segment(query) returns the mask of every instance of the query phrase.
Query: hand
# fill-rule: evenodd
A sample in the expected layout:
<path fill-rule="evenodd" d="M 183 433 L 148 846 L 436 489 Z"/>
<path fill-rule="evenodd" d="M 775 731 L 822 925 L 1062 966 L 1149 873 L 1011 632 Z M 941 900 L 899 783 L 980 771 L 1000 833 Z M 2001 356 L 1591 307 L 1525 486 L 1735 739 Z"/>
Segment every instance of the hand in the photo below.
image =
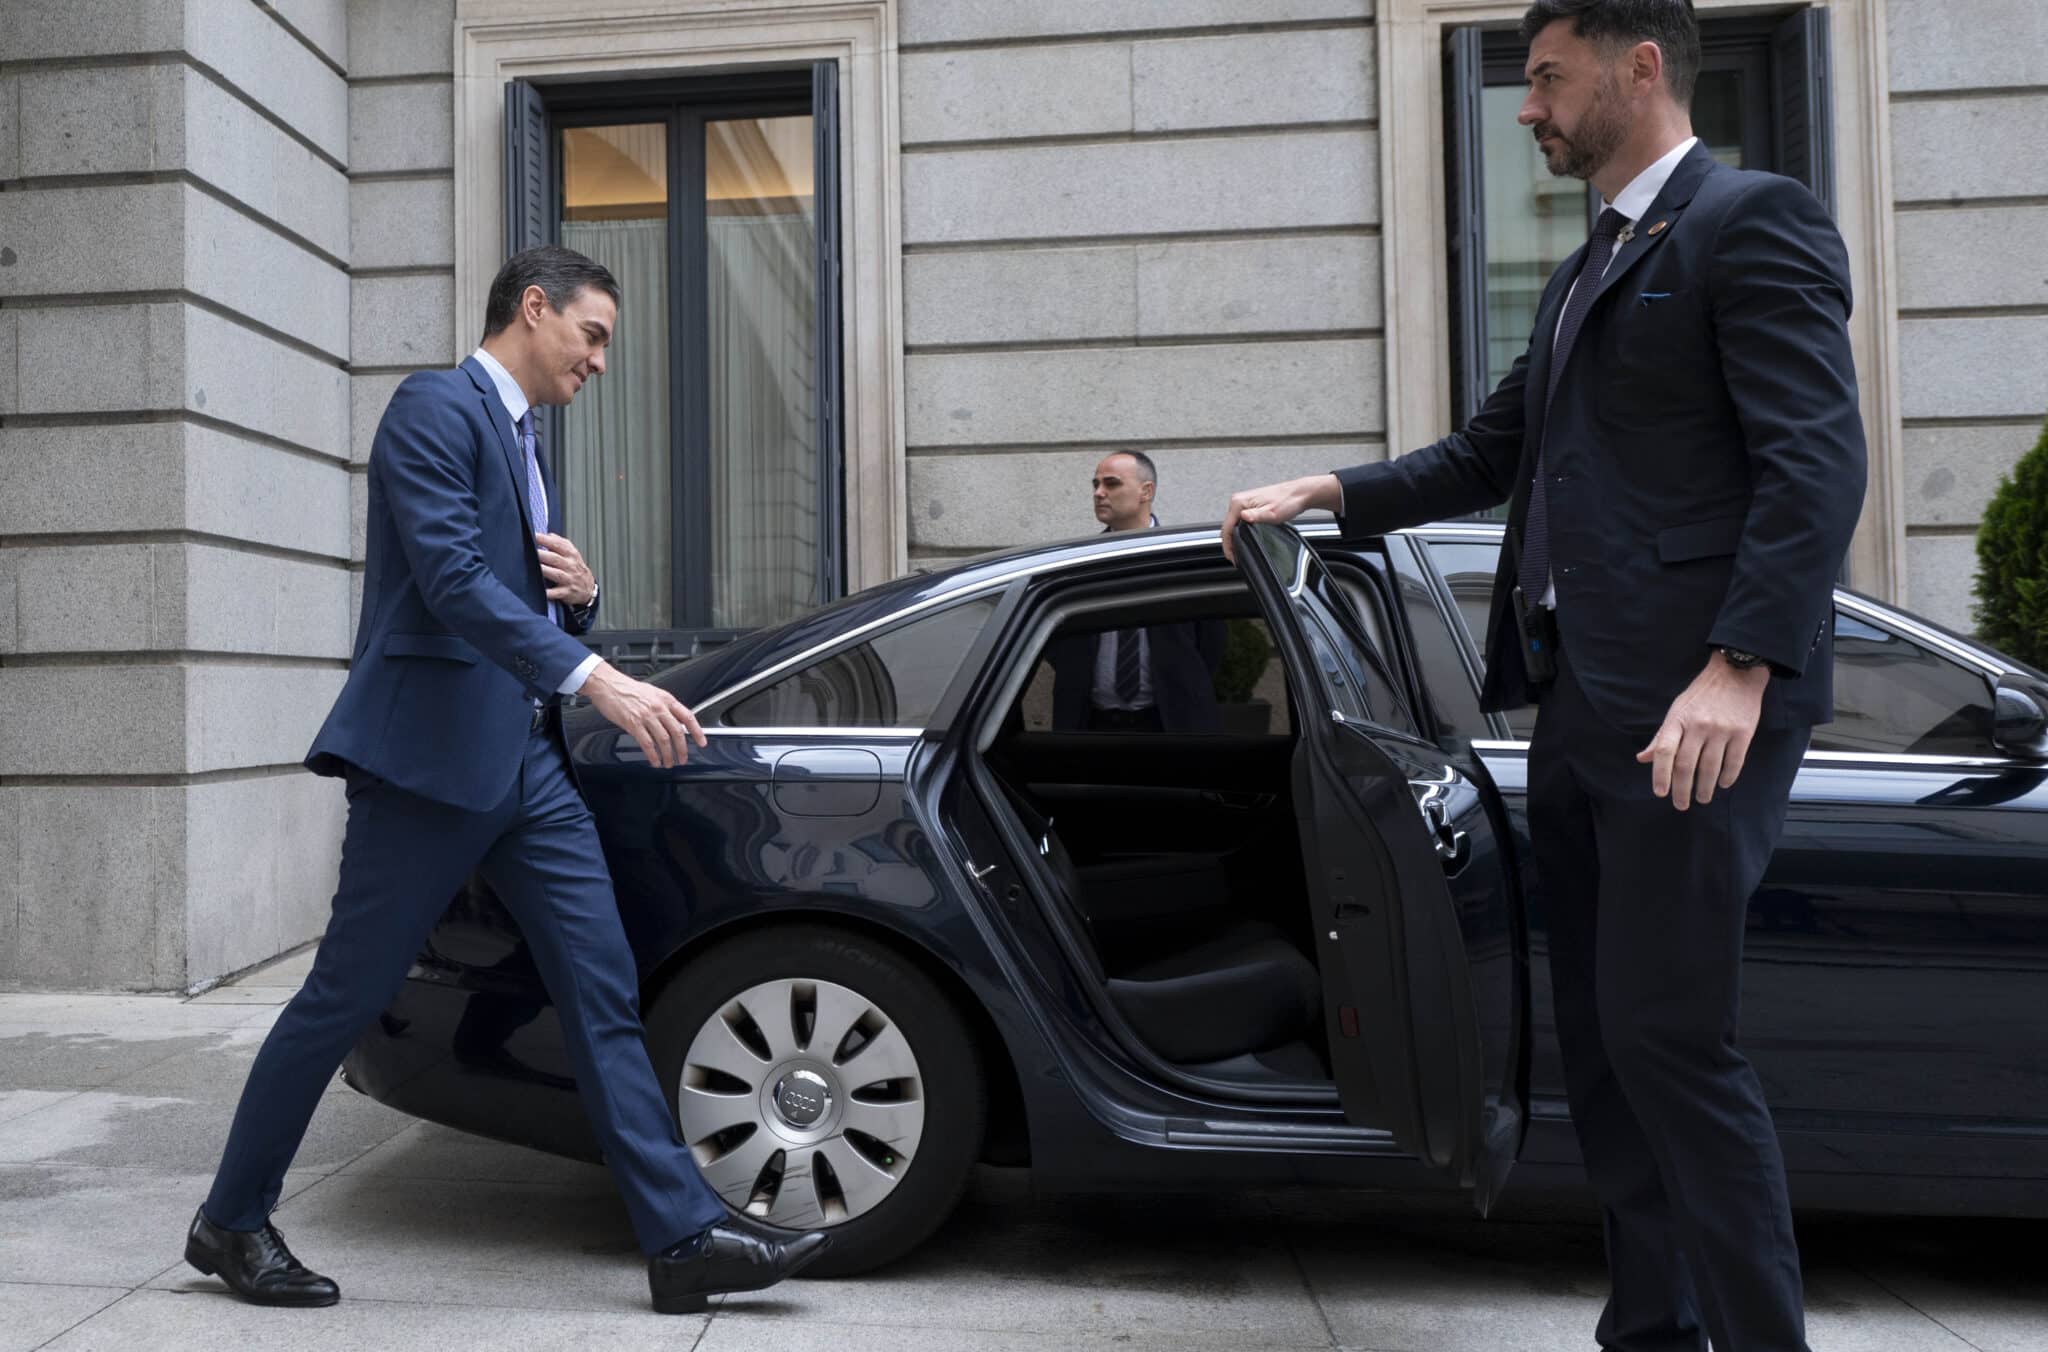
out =
<path fill-rule="evenodd" d="M 707 741 L 694 713 L 662 688 L 626 677 L 608 662 L 600 662 L 590 673 L 580 691 L 605 719 L 632 736 L 651 765 L 665 769 L 686 763 L 691 741 L 703 748 Z"/>
<path fill-rule="evenodd" d="M 549 600 L 565 603 L 577 608 L 587 605 L 595 595 L 596 585 L 592 574 L 576 546 L 564 536 L 542 532 L 535 535 L 542 571 L 548 586 L 546 594 Z"/>
<path fill-rule="evenodd" d="M 1669 795 L 1678 811 L 1686 811 L 1692 801 L 1709 802 L 1716 787 L 1729 788 L 1736 784 L 1759 721 L 1763 693 L 1772 675 L 1765 664 L 1744 670 L 1733 667 L 1716 652 L 1702 672 L 1673 703 L 1657 735 L 1635 759 L 1653 765 L 1653 791 L 1659 798 Z"/>
<path fill-rule="evenodd" d="M 1231 496 L 1221 529 L 1222 544 L 1227 557 L 1234 561 L 1234 531 L 1240 521 L 1255 523 L 1284 523 L 1311 509 L 1340 510 L 1342 506 L 1341 485 L 1334 474 L 1322 474 L 1239 492 Z"/>

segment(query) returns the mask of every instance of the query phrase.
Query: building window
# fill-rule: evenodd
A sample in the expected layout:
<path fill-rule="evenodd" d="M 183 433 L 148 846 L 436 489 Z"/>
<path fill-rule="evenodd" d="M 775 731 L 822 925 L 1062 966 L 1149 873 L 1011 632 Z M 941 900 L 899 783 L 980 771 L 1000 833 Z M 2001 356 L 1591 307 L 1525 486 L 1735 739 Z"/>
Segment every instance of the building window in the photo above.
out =
<path fill-rule="evenodd" d="M 1598 194 L 1576 180 L 1552 178 L 1528 129 L 1516 123 L 1523 97 L 1527 48 L 1515 32 L 1466 27 L 1445 30 L 1445 64 L 1453 412 L 1460 424 L 1473 415 L 1527 346 L 1544 286 L 1557 268 L 1584 242 L 1600 209 Z M 1692 109 L 1694 130 L 1713 156 L 1732 167 L 1769 170 L 1801 179 L 1833 209 L 1825 9 L 1802 9 L 1787 15 L 1701 20 L 1703 62 Z"/>
<path fill-rule="evenodd" d="M 562 500 L 555 516 L 591 562 L 605 593 L 597 646 L 617 655 L 679 651 L 793 617 L 842 593 L 844 576 L 838 269 L 836 67 L 829 61 L 801 70 L 683 80 L 610 81 L 602 85 L 507 85 L 507 251 L 556 241 L 605 263 L 624 292 L 606 375 L 541 425 Z"/>

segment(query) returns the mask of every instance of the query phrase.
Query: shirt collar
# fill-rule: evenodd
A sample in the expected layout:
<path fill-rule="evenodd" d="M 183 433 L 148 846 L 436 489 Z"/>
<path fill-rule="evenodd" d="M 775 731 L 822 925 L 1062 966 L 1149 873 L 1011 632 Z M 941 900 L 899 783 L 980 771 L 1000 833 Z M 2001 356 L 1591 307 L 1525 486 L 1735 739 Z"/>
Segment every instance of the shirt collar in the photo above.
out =
<path fill-rule="evenodd" d="M 1608 206 L 1631 221 L 1638 221 L 1649 211 L 1679 163 L 1699 141 L 1696 136 L 1684 141 L 1648 167 L 1626 186 Z"/>
<path fill-rule="evenodd" d="M 515 426 L 526 414 L 530 405 L 522 389 L 502 364 L 484 349 L 480 347 L 471 355 L 491 379 Z"/>

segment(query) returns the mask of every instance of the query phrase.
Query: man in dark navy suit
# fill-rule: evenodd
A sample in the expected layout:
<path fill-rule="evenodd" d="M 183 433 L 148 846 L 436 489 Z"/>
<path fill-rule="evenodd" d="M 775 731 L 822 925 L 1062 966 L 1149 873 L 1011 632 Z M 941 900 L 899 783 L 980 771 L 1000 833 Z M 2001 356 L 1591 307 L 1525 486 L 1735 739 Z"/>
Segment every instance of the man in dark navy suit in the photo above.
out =
<path fill-rule="evenodd" d="M 1573 1119 L 1604 1217 L 1612 1289 L 1596 1337 L 1619 1352 L 1804 1351 L 1802 1288 L 1779 1144 L 1755 1073 L 1737 1046 L 1739 972 L 1746 907 L 1775 845 L 1811 726 L 1831 719 L 1831 591 L 1860 512 L 1866 458 L 1847 325 L 1851 301 L 1846 250 L 1821 205 L 1796 181 L 1720 166 L 1692 136 L 1689 113 L 1701 42 L 1688 0 L 1539 0 L 1524 17 L 1529 92 L 1521 113 L 1554 173 L 1588 179 L 1607 203 L 1590 240 L 1550 279 L 1527 350 L 1465 429 L 1407 457 L 1235 494 L 1224 524 L 1283 521 L 1312 506 L 1339 511 L 1347 534 L 1370 534 L 1512 502 L 1487 643 L 1486 707 L 1541 703 L 1529 764 L 1530 827 L 1548 907 L 1555 1011 Z"/>
<path fill-rule="evenodd" d="M 534 406 L 563 405 L 604 369 L 620 291 L 608 270 L 579 254 L 550 245 L 516 254 L 497 275 L 488 297 L 483 346 L 454 370 L 411 374 L 394 393 L 373 442 L 368 479 L 367 554 L 362 609 L 348 680 L 306 761 L 316 773 L 346 778 L 348 817 L 334 911 L 307 982 L 282 1013 L 251 1068 L 213 1187 L 188 1232 L 186 1260 L 254 1304 L 315 1306 L 335 1303 L 338 1285 L 298 1264 L 268 1219 L 320 1095 L 361 1031 L 397 995 L 412 959 L 465 876 L 479 868 L 516 919 L 558 1012 L 584 1106 L 647 1255 L 655 1307 L 665 1313 L 702 1311 L 713 1294 L 768 1286 L 817 1256 L 829 1237 L 781 1232 L 731 1218 L 682 1143 L 646 1052 L 637 1007 L 637 976 L 591 816 L 572 779 L 560 730 L 559 700 L 580 691 L 658 767 L 679 765 L 704 737 L 692 712 L 661 688 L 625 677 L 571 636 L 591 628 L 599 589 L 575 544 L 551 530 L 554 493 L 534 436 Z"/>
<path fill-rule="evenodd" d="M 1225 647 L 1225 625 L 1213 618 L 1064 636 L 1054 641 L 1048 655 L 1054 669 L 1053 727 L 1059 730 L 1185 733 L 1220 732 L 1221 716 L 1213 681 Z M 1157 466 L 1143 451 L 1119 451 L 1102 458 L 1091 481 L 1091 499 L 1096 519 L 1104 523 L 1104 533 L 1142 529 L 1159 524 L 1153 511 L 1157 486 Z"/>

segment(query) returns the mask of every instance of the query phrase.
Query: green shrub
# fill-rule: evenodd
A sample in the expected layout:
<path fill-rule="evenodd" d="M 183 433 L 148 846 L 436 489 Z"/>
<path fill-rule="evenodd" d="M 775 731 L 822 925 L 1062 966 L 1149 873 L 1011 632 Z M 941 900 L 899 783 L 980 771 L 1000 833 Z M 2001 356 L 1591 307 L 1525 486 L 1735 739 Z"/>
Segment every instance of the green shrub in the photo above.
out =
<path fill-rule="evenodd" d="M 2040 441 L 2022 457 L 1992 497 L 1977 537 L 1979 568 L 1976 585 L 1978 634 L 1988 643 L 2038 668 L 2048 667 L 2048 428 L 2044 428 Z"/>
<path fill-rule="evenodd" d="M 1248 703 L 1259 679 L 1264 673 L 1271 658 L 1272 647 L 1260 623 L 1247 619 L 1232 619 L 1227 622 L 1224 650 L 1214 680 L 1215 695 L 1224 703 Z"/>

